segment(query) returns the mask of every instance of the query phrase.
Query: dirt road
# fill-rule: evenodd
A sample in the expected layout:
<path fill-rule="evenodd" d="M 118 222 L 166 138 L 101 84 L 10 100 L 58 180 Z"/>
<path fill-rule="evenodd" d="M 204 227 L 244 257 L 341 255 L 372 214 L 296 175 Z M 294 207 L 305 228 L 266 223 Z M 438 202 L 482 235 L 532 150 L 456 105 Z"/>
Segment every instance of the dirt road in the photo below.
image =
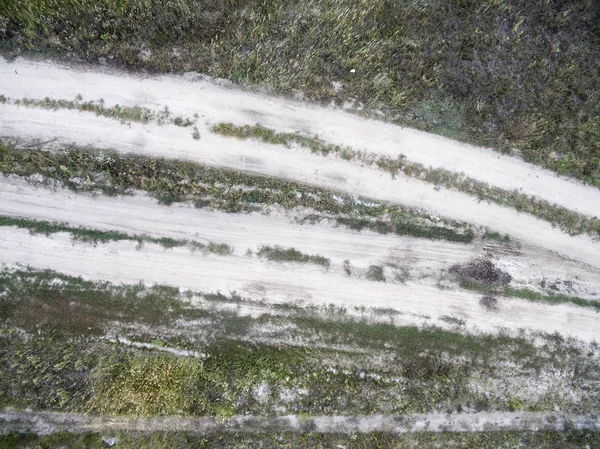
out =
<path fill-rule="evenodd" d="M 0 108 L 0 135 L 27 140 L 39 139 L 51 147 L 61 142 L 148 155 L 155 157 L 176 158 L 288 179 L 353 194 L 427 210 L 438 215 L 487 227 L 587 264 L 600 268 L 600 244 L 585 236 L 570 236 L 541 220 L 498 205 L 478 202 L 477 198 L 452 190 L 436 189 L 433 185 L 402 176 L 395 179 L 373 168 L 360 167 L 347 161 L 324 158 L 306 151 L 220 137 L 204 131 L 199 142 L 192 139 L 190 130 L 186 128 L 134 123 L 123 125 L 117 121 L 87 113 L 65 110 L 52 111 L 5 105 Z M 592 198 L 596 191 L 589 188 Z"/>
<path fill-rule="evenodd" d="M 583 416 L 555 413 L 527 413 L 521 412 L 458 414 L 451 415 L 431 414 L 389 416 L 381 415 L 359 416 L 314 416 L 304 419 L 295 415 L 276 417 L 235 416 L 228 418 L 192 418 L 170 417 L 151 418 L 129 417 L 101 417 L 62 413 L 40 412 L 20 412 L 5 408 L 0 414 L 0 432 L 4 429 L 16 430 L 44 435 L 59 431 L 82 432 L 107 432 L 121 430 L 151 432 L 170 431 L 209 434 L 218 432 L 293 432 L 344 433 L 350 434 L 376 432 L 406 433 L 415 432 L 480 432 L 530 430 L 564 430 L 567 424 L 581 430 L 600 430 L 600 419 L 597 415 Z"/>
<path fill-rule="evenodd" d="M 213 123 L 228 121 L 240 125 L 258 123 L 282 131 L 299 131 L 318 135 L 331 143 L 348 145 L 359 150 L 394 156 L 403 153 L 411 160 L 429 166 L 446 168 L 505 189 L 516 189 L 524 193 L 542 198 L 587 215 L 597 215 L 600 202 L 600 190 L 586 187 L 582 183 L 562 177 L 513 157 L 504 156 L 490 150 L 463 144 L 422 132 L 356 116 L 334 107 L 327 108 L 241 91 L 227 84 L 217 84 L 194 73 L 181 76 L 168 76 L 130 75 L 106 69 L 83 66 L 68 66 L 57 63 L 19 59 L 12 63 L 0 58 L 1 94 L 16 98 L 28 97 L 40 99 L 45 97 L 72 100 L 80 93 L 86 101 L 104 99 L 107 108 L 116 104 L 161 109 L 166 105 L 172 113 L 190 116 L 198 112 L 202 138 L 208 138 L 205 128 L 206 122 Z M 212 140 L 195 147 L 194 151 L 211 151 Z M 185 152 L 177 143 L 162 146 Z M 144 135 L 143 131 L 133 137 L 141 141 Z M 165 143 L 170 141 L 165 135 Z"/>

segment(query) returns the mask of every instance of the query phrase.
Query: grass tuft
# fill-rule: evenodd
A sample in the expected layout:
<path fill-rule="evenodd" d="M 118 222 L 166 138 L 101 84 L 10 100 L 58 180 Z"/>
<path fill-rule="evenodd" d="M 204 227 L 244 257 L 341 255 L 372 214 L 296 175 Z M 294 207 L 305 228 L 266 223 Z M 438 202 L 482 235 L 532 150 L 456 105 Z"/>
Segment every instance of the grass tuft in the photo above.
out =
<path fill-rule="evenodd" d="M 267 246 L 261 246 L 256 254 L 261 257 L 265 257 L 269 260 L 286 262 L 309 263 L 323 266 L 328 269 L 330 265 L 330 260 L 320 255 L 307 255 L 293 248 L 289 248 L 285 249 L 278 246 L 273 247 Z"/>

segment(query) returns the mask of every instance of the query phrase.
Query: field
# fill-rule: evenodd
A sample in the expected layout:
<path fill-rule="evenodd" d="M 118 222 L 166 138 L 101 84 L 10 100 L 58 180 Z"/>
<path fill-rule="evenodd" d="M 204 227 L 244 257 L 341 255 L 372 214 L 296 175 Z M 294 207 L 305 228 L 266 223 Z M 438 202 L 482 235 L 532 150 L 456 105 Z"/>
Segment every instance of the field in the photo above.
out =
<path fill-rule="evenodd" d="M 0 447 L 95 447 L 484 448 L 591 448 L 600 445 L 600 260 L 598 92 L 590 51 L 598 48 L 597 9 L 591 2 L 531 6 L 532 2 L 310 2 L 195 2 L 32 0 L 20 7 L 10 1 L 0 6 L 0 316 Z M 551 74 L 540 84 L 541 71 Z"/>

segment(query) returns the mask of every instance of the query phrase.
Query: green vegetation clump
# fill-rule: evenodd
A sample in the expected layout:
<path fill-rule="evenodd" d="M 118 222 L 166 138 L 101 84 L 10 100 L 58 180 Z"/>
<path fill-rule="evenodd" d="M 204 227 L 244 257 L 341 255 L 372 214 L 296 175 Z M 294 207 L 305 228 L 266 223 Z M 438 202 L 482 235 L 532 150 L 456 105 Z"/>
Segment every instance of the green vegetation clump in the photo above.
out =
<path fill-rule="evenodd" d="M 342 225 L 348 220 L 371 220 L 365 222 L 364 227 L 373 226 L 372 222 L 390 223 L 382 226 L 392 226 L 389 232 L 468 243 L 474 239 L 474 233 L 468 225 L 448 220 L 441 220 L 446 227 L 431 225 L 428 215 L 396 205 L 353 197 L 343 193 L 311 186 L 281 179 L 249 174 L 233 170 L 209 167 L 201 164 L 165 159 L 157 159 L 131 154 L 122 154 L 70 147 L 61 151 L 48 151 L 25 149 L 20 150 L 9 144 L 0 143 L 0 171 L 25 176 L 39 173 L 49 179 L 57 180 L 65 186 L 76 191 L 101 192 L 110 195 L 126 194 L 133 190 L 146 190 L 164 204 L 191 200 L 197 207 L 211 207 L 228 212 L 236 212 L 258 210 L 263 206 L 278 205 L 286 209 L 298 207 L 310 208 L 327 215 Z M 385 222 L 380 219 L 383 215 L 389 217 Z"/>
<path fill-rule="evenodd" d="M 385 277 L 383 269 L 383 266 L 371 265 L 368 269 L 366 273 L 366 278 L 371 281 L 385 282 Z"/>
<path fill-rule="evenodd" d="M 525 159 L 600 186 L 600 110 L 598 92 L 600 77 L 595 57 L 600 51 L 600 36 L 597 31 L 598 9 L 596 2 L 567 1 L 547 3 L 522 0 L 494 1 L 407 2 L 336 0 L 303 0 L 284 4 L 254 0 L 211 1 L 207 2 L 143 0 L 67 0 L 59 2 L 6 0 L 0 4 L 0 46 L 11 55 L 35 52 L 74 56 L 91 62 L 106 61 L 128 68 L 167 72 L 196 71 L 238 82 L 266 85 L 278 92 L 293 93 L 300 89 L 310 100 L 343 103 L 349 101 L 370 111 L 379 111 L 393 121 L 506 151 L 518 147 Z"/>
<path fill-rule="evenodd" d="M 319 255 L 307 255 L 293 248 L 289 248 L 285 249 L 278 246 L 273 247 L 267 246 L 261 246 L 257 253 L 258 256 L 265 257 L 270 260 L 275 261 L 306 263 L 310 263 L 320 265 L 328 269 L 330 265 L 330 261 L 329 259 Z"/>

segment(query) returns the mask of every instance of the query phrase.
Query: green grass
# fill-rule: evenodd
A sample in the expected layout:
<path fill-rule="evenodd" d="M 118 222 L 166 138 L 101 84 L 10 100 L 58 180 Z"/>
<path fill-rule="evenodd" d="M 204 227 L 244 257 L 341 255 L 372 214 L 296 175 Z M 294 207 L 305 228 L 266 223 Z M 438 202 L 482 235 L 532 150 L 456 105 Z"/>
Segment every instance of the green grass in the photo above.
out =
<path fill-rule="evenodd" d="M 179 116 L 171 117 L 171 113 L 167 107 L 157 113 L 147 108 L 135 106 L 132 107 L 116 105 L 111 107 L 104 107 L 104 100 L 83 102 L 80 95 L 73 101 L 52 99 L 48 97 L 41 99 L 24 98 L 12 100 L 13 104 L 29 107 L 34 107 L 57 110 L 58 109 L 63 109 L 93 112 L 97 115 L 118 120 L 125 122 L 129 122 L 133 121 L 143 123 L 154 121 L 161 125 L 167 123 L 182 127 L 186 127 L 194 125 L 195 121 L 188 118 L 184 118 Z M 5 101 L 11 101 L 10 98 L 5 98 Z"/>
<path fill-rule="evenodd" d="M 300 207 L 310 208 L 330 216 L 339 224 L 359 230 L 365 227 L 377 231 L 376 222 L 398 234 L 468 243 L 473 240 L 474 234 L 469 225 L 442 219 L 438 225 L 433 225 L 427 214 L 392 204 L 377 202 L 364 198 L 355 198 L 340 192 L 318 188 L 281 179 L 248 174 L 233 170 L 213 168 L 198 164 L 176 160 L 156 159 L 130 154 L 122 154 L 70 147 L 60 151 L 20 150 L 7 143 L 0 145 L 0 171 L 25 176 L 37 173 L 60 182 L 65 186 L 76 191 L 101 192 L 110 195 L 126 194 L 132 190 L 146 190 L 164 204 L 191 200 L 197 207 L 210 207 L 228 212 L 236 212 L 258 210 L 263 206 L 277 205 L 285 209 Z M 384 223 L 380 218 L 385 215 L 389 217 Z"/>
<path fill-rule="evenodd" d="M 119 442 L 116 447 L 120 449 L 153 449 L 176 448 L 220 449 L 237 448 L 326 449 L 344 447 L 350 449 L 395 449 L 451 447 L 457 449 L 491 449 L 519 447 L 530 449 L 585 449 L 600 446 L 600 431 L 567 429 L 563 432 L 555 431 L 509 431 L 470 433 L 453 433 L 449 432 L 435 433 L 426 432 L 410 434 L 373 433 L 349 435 L 339 434 L 275 432 L 267 433 L 218 433 L 210 436 L 180 432 L 139 432 L 115 431 L 109 433 L 117 437 Z M 104 434 L 88 432 L 78 433 L 58 432 L 43 436 L 25 433 L 9 432 L 0 436 L 0 445 L 7 449 L 22 449 L 36 447 L 47 449 L 71 448 L 94 449 L 104 449 L 107 445 L 100 440 Z"/>
<path fill-rule="evenodd" d="M 503 237 L 500 233 L 496 232 L 491 232 L 487 230 L 486 231 L 482 236 L 482 240 L 495 240 L 500 242 L 509 243 L 512 241 L 510 235 L 506 234 Z"/>
<path fill-rule="evenodd" d="M 347 160 L 357 161 L 370 166 L 375 166 L 395 176 L 399 173 L 450 189 L 455 189 L 483 200 L 528 213 L 549 223 L 572 235 L 585 233 L 596 239 L 600 239 L 600 218 L 591 217 L 572 211 L 567 208 L 522 193 L 517 190 L 511 191 L 492 186 L 459 173 L 452 172 L 441 168 L 428 168 L 421 164 L 408 161 L 404 155 L 393 158 L 363 151 L 357 151 L 352 148 L 329 144 L 316 137 L 303 136 L 298 133 L 278 133 L 274 130 L 257 125 L 240 127 L 230 123 L 220 123 L 211 128 L 212 132 L 241 139 L 254 138 L 267 143 L 289 146 L 294 143 L 310 148 L 312 152 L 324 155 L 335 154 Z M 497 233 L 486 231 L 483 238 L 503 239 Z M 504 242 L 510 242 L 510 236 L 504 236 Z"/>
<path fill-rule="evenodd" d="M 392 121 L 506 151 L 517 147 L 527 160 L 600 186 L 600 112 L 598 88 L 600 77 L 594 56 L 600 52 L 597 3 L 570 0 L 549 3 L 520 0 L 451 1 L 442 3 L 336 0 L 303 0 L 285 3 L 253 0 L 211 1 L 199 3 L 184 0 L 168 3 L 156 0 L 65 0 L 57 3 L 46 0 L 10 0 L 0 3 L 0 46 L 10 55 L 34 52 L 60 56 L 69 55 L 91 62 L 104 61 L 127 68 L 166 72 L 196 71 L 242 83 L 267 86 L 273 91 L 291 94 L 302 91 L 309 99 L 325 103 L 352 101 L 365 107 L 366 112 L 379 111 Z"/>
<path fill-rule="evenodd" d="M 324 266 L 322 267 L 329 268 L 330 264 L 330 260 L 329 259 L 319 255 L 307 255 L 293 248 L 289 248 L 285 249 L 278 246 L 273 247 L 267 246 L 261 246 L 256 254 L 262 257 L 266 257 L 268 260 L 286 262 L 309 263 Z"/>

